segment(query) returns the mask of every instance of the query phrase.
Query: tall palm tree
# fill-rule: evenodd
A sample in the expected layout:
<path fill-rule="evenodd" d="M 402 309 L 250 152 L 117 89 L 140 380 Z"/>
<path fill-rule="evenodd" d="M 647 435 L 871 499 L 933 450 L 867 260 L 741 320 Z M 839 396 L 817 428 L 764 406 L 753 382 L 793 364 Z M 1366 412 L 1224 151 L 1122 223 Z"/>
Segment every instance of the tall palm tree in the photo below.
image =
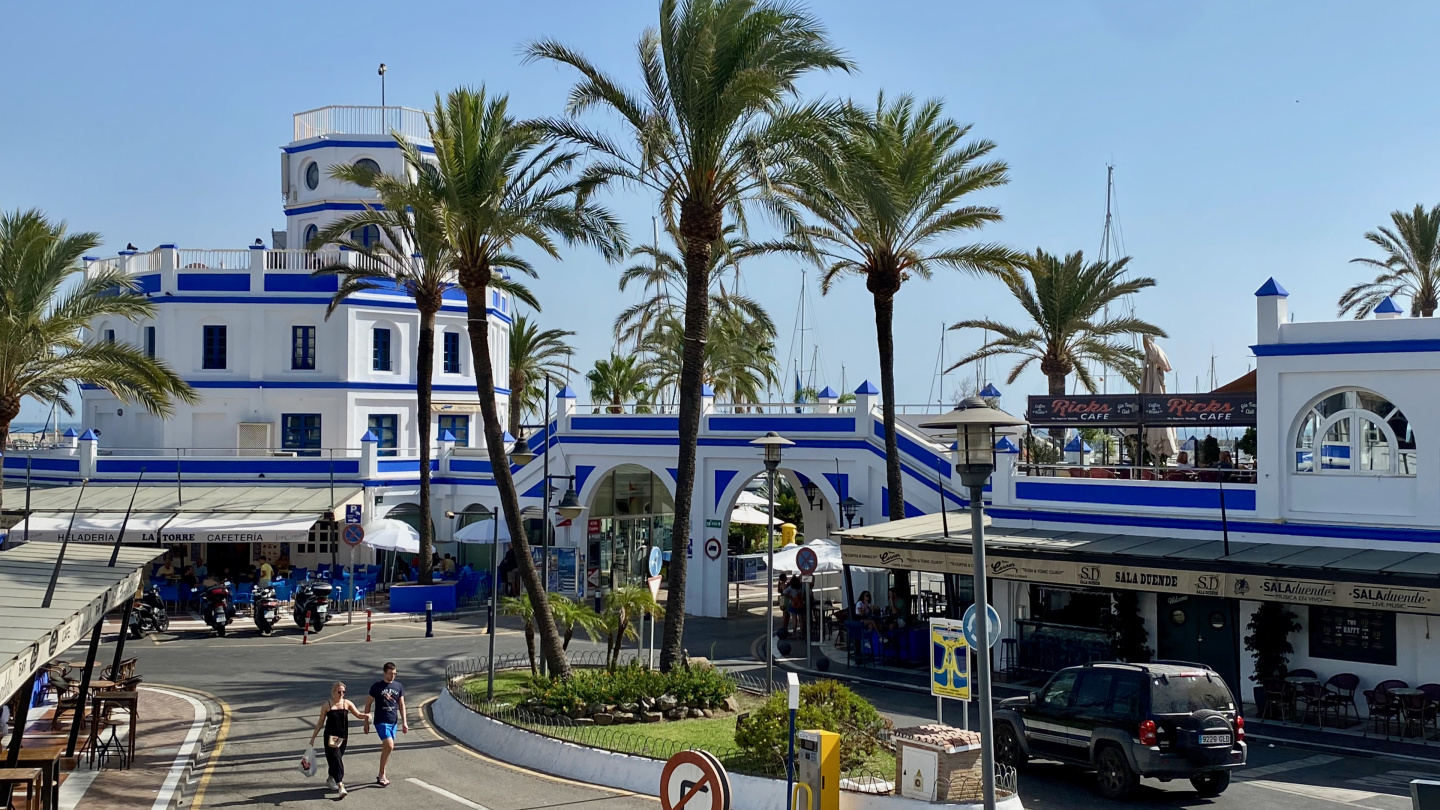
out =
<path fill-rule="evenodd" d="M 1086 366 L 1090 361 L 1120 373 L 1131 385 L 1139 386 L 1144 352 L 1118 340 L 1125 337 L 1167 337 L 1162 328 L 1128 314 L 1106 316 L 1107 306 L 1113 305 L 1118 313 L 1127 309 L 1117 304 L 1125 296 L 1156 285 L 1153 277 L 1124 278 L 1129 257 L 1086 264 L 1080 251 L 1061 257 L 1039 250 L 1024 257 L 1020 266 L 1023 272 L 1006 283 L 1032 322 L 1022 328 L 987 318 L 962 321 L 951 326 L 951 330 L 982 329 L 996 335 L 977 350 L 956 362 L 947 371 L 990 356 L 1011 355 L 1020 357 L 1006 381 L 1012 384 L 1028 366 L 1038 360 L 1052 396 L 1065 395 L 1067 376 L 1073 372 L 1087 391 L 1095 391 L 1095 381 Z"/>
<path fill-rule="evenodd" d="M 509 431 L 515 436 L 520 436 L 522 414 L 543 407 L 544 381 L 547 377 L 556 378 L 575 371 L 569 362 L 574 349 L 564 339 L 575 336 L 575 331 L 556 329 L 541 330 L 527 315 L 518 315 L 512 325 L 510 339 Z"/>
<path fill-rule="evenodd" d="M 609 403 L 608 412 L 613 413 L 624 413 L 623 404 L 634 401 L 638 409 L 646 407 L 653 392 L 647 380 L 652 372 L 651 364 L 633 355 L 612 354 L 609 358 L 596 360 L 594 367 L 585 375 L 590 384 L 592 402 L 598 406 L 603 403 Z"/>
<path fill-rule="evenodd" d="M 1348 289 L 1339 300 L 1339 314 L 1343 316 L 1353 311 L 1356 319 L 1366 318 L 1376 306 L 1388 296 L 1405 295 L 1411 298 L 1411 316 L 1432 317 L 1440 304 L 1440 204 L 1427 210 L 1421 204 L 1417 204 L 1410 213 L 1397 210 L 1391 213 L 1392 227 L 1381 226 L 1377 231 L 1367 232 L 1363 237 L 1386 253 L 1384 259 L 1356 258 L 1350 261 L 1379 268 L 1380 272 L 1373 281 L 1360 283 Z"/>
<path fill-rule="evenodd" d="M 111 317 L 135 321 L 154 317 L 158 307 L 141 293 L 136 278 L 112 269 L 93 268 L 88 274 L 78 263 L 80 258 L 102 242 L 95 232 L 68 233 L 64 222 L 54 223 L 37 209 L 0 213 L 0 456 L 9 439 L 10 427 L 26 397 L 75 413 L 67 397 L 72 383 L 99 386 L 126 403 L 136 402 L 161 417 L 173 414 L 173 402 L 198 403 L 198 394 L 166 364 L 147 356 L 140 348 L 119 342 L 87 341 L 83 332 L 100 318 Z"/>
<path fill-rule="evenodd" d="M 604 178 L 572 178 L 571 171 L 581 154 L 550 141 L 543 127 L 515 119 L 509 112 L 507 95 L 487 96 L 485 89 L 460 88 L 437 100 L 428 122 L 436 168 L 422 173 L 420 181 L 438 206 L 453 269 L 466 298 L 470 341 L 485 437 L 497 490 L 514 546 L 517 566 L 537 618 L 542 653 L 553 676 L 568 677 L 570 669 L 548 605 L 547 595 L 525 539 L 517 493 L 503 439 L 504 425 L 498 413 L 488 325 L 490 290 L 510 271 L 535 276 L 535 269 L 514 251 L 523 246 L 535 247 L 552 258 L 560 258 L 557 241 L 594 246 L 610 261 L 623 257 L 626 246 L 623 229 L 606 209 L 588 199 Z"/>
<path fill-rule="evenodd" d="M 623 293 L 631 283 L 640 283 L 645 297 L 639 302 L 627 308 L 616 318 L 614 329 L 616 340 L 637 345 L 667 313 L 682 316 L 687 279 L 684 263 L 684 239 L 673 226 L 667 231 L 675 250 L 652 245 L 638 245 L 632 248 L 630 258 L 639 260 L 622 271 L 618 287 Z M 737 228 L 734 224 L 725 226 L 723 235 L 712 247 L 709 273 L 712 309 L 721 305 L 733 305 L 751 316 L 768 321 L 769 317 L 758 301 L 738 293 L 740 259 L 750 253 L 750 245 L 736 235 Z M 727 277 L 731 279 L 728 293 L 725 284 Z"/>
<path fill-rule="evenodd" d="M 971 128 L 944 116 L 942 102 L 932 100 L 918 105 L 910 95 L 888 102 L 882 92 L 873 109 L 859 109 L 834 160 L 796 162 L 790 188 L 796 200 L 815 220 L 792 229 L 789 243 L 769 246 L 808 255 L 823 271 L 821 294 L 828 294 L 837 280 L 847 276 L 861 276 L 872 296 L 879 354 L 890 519 L 905 517 L 895 412 L 893 319 L 895 297 L 908 279 L 930 280 L 934 268 L 946 268 L 974 275 L 1010 278 L 1016 254 L 997 244 L 952 244 L 952 240 L 1002 219 L 998 208 L 969 204 L 970 195 L 1008 183 L 1008 165 L 989 156 L 996 146 L 989 140 L 966 140 Z"/>
<path fill-rule="evenodd" d="M 835 104 L 792 104 L 799 78 L 816 70 L 850 70 L 851 62 L 831 44 L 819 22 L 797 5 L 769 0 L 660 0 L 658 28 L 643 32 L 637 47 L 644 92 L 632 94 L 583 55 L 555 41 L 540 41 L 528 47 L 528 59 L 555 61 L 575 68 L 582 76 L 570 94 L 567 113 L 572 117 L 598 108 L 619 114 L 629 135 L 623 142 L 570 118 L 546 121 L 551 132 L 598 155 L 586 174 L 595 179 L 618 178 L 659 192 L 662 211 L 678 212 L 677 229 L 685 241 L 685 347 L 679 389 L 679 431 L 673 548 L 682 549 L 689 543 L 702 389 L 702 367 L 707 336 L 711 255 L 715 241 L 723 235 L 725 215 L 743 223 L 744 205 L 756 200 L 783 221 L 790 219 L 785 205 L 773 194 L 776 170 L 797 153 L 821 142 L 839 111 Z M 668 671 L 682 656 L 687 570 L 685 555 L 673 555 L 660 667 Z"/>
<path fill-rule="evenodd" d="M 732 303 L 727 293 L 713 296 L 702 370 L 702 382 L 712 387 L 715 395 L 736 403 L 754 403 L 762 401 L 767 387 L 778 384 L 778 364 L 775 357 L 774 326 L 761 308 L 758 320 L 747 310 Z M 669 313 L 662 316 L 640 343 L 639 348 L 650 355 L 655 390 L 662 391 L 678 386 L 685 344 L 684 326 L 679 313 Z"/>

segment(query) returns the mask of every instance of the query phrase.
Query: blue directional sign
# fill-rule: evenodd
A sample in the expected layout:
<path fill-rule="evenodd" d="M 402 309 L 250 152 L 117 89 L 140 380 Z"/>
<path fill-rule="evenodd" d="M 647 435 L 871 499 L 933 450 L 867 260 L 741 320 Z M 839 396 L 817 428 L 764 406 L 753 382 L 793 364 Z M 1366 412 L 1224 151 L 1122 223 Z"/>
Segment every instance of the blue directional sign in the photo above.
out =
<path fill-rule="evenodd" d="M 653 577 L 660 575 L 663 561 L 663 552 L 660 547 L 656 546 L 651 548 L 648 560 L 649 575 Z"/>
<path fill-rule="evenodd" d="M 345 524 L 358 524 L 362 523 L 362 505 L 358 504 L 350 504 L 346 506 Z"/>
<path fill-rule="evenodd" d="M 970 648 L 975 649 L 979 646 L 976 637 L 976 606 L 972 604 L 965 613 L 962 621 L 964 636 Z M 987 605 L 987 640 L 990 647 L 995 646 L 1001 634 L 1001 620 L 997 610 L 993 606 Z"/>

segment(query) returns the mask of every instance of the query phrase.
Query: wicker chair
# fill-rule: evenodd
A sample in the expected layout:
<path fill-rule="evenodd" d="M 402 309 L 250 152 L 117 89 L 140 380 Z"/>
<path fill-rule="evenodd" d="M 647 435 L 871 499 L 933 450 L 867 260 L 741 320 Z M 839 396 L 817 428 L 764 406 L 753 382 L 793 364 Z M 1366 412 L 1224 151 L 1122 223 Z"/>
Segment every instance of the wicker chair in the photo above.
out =
<path fill-rule="evenodd" d="M 1385 738 L 1389 740 L 1389 726 L 1393 719 L 1397 724 L 1397 732 L 1401 730 L 1399 726 L 1401 719 L 1401 708 L 1399 703 L 1386 692 L 1378 689 L 1364 690 L 1362 694 L 1367 704 L 1367 713 L 1373 730 L 1383 721 L 1385 725 Z"/>
<path fill-rule="evenodd" d="M 1328 693 L 1328 699 L 1339 709 L 1346 709 L 1348 718 L 1348 712 L 1353 711 L 1358 721 L 1359 717 L 1358 707 L 1355 701 L 1355 694 L 1360 682 L 1359 676 L 1350 673 L 1343 673 L 1332 676 L 1324 685 Z"/>

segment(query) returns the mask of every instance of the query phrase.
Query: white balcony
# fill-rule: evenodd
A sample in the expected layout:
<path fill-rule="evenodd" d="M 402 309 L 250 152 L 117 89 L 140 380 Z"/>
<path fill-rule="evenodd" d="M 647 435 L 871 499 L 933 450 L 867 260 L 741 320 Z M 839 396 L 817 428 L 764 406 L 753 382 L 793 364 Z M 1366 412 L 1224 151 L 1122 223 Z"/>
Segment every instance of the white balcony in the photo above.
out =
<path fill-rule="evenodd" d="M 293 140 L 298 141 L 329 135 L 390 135 L 393 131 L 408 139 L 422 141 L 429 141 L 428 115 L 425 111 L 400 106 L 366 106 L 334 105 L 294 114 Z"/>

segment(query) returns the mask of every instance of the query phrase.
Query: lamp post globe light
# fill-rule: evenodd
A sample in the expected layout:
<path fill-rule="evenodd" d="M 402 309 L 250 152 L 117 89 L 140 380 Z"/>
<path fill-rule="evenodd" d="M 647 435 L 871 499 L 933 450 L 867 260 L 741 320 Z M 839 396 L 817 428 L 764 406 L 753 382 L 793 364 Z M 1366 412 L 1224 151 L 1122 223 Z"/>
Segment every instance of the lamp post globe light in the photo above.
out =
<path fill-rule="evenodd" d="M 766 669 L 767 693 L 774 693 L 773 673 L 775 640 L 774 546 L 773 548 L 776 474 L 781 460 L 784 446 L 794 446 L 793 442 L 772 431 L 749 443 L 763 449 L 764 463 L 768 478 L 767 551 L 767 624 Z"/>
<path fill-rule="evenodd" d="M 864 504 L 855 499 L 851 496 L 846 496 L 841 503 L 842 515 L 846 520 L 848 528 L 853 528 L 854 520 L 859 507 Z"/>
<path fill-rule="evenodd" d="M 984 544 L 983 517 L 983 487 L 995 469 L 995 447 L 998 428 L 1025 425 L 1026 421 L 992 406 L 980 397 L 969 397 L 959 403 L 954 410 L 919 425 L 925 429 L 954 431 L 956 438 L 956 470 L 963 486 L 968 487 L 972 522 L 972 549 L 974 572 L 976 663 L 975 679 L 981 739 L 982 775 L 982 796 L 986 810 L 995 809 L 995 759 L 993 721 L 991 701 L 990 644 L 987 613 L 989 609 L 985 573 L 987 569 Z"/>

